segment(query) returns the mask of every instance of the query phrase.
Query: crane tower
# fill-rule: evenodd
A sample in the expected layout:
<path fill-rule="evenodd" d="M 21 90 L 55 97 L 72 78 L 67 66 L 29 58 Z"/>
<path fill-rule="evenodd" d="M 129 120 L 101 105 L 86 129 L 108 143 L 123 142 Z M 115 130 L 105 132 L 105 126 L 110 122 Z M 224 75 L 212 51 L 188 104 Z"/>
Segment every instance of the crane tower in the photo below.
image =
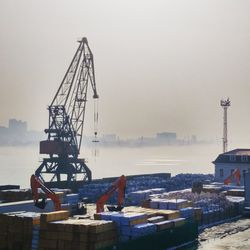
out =
<path fill-rule="evenodd" d="M 62 81 L 51 103 L 48 108 L 49 114 L 49 127 L 43 131 L 48 135 L 47 140 L 40 142 L 40 154 L 47 154 L 49 157 L 43 159 L 42 163 L 35 172 L 35 175 L 39 177 L 50 187 L 75 188 L 87 181 L 91 181 L 91 171 L 85 163 L 85 159 L 78 158 L 80 152 L 80 148 L 82 140 L 85 112 L 86 108 L 88 85 L 92 87 L 94 100 L 98 100 L 95 79 L 93 55 L 90 49 L 86 38 L 82 38 L 77 49 Z M 94 116 L 96 123 L 98 118 L 98 114 L 96 110 Z M 95 130 L 95 135 L 98 133 Z"/>
<path fill-rule="evenodd" d="M 223 153 L 227 152 L 228 148 L 227 150 L 228 145 L 227 132 L 227 110 L 228 108 L 231 104 L 231 102 L 229 98 L 228 98 L 224 100 L 221 100 L 220 104 L 223 109 L 223 139 L 222 137 L 223 143 Z"/>

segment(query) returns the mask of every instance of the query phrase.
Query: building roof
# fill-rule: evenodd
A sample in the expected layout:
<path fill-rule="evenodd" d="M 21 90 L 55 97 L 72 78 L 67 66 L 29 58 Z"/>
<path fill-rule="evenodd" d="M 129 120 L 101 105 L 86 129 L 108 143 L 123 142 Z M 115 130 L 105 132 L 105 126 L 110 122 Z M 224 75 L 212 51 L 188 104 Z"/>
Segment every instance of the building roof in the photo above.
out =
<path fill-rule="evenodd" d="M 236 149 L 220 154 L 213 162 L 214 164 L 219 163 L 237 163 L 246 164 L 250 164 L 250 149 Z"/>
<path fill-rule="evenodd" d="M 229 151 L 224 153 L 224 154 L 229 155 L 246 155 L 250 156 L 250 149 L 236 149 Z"/>

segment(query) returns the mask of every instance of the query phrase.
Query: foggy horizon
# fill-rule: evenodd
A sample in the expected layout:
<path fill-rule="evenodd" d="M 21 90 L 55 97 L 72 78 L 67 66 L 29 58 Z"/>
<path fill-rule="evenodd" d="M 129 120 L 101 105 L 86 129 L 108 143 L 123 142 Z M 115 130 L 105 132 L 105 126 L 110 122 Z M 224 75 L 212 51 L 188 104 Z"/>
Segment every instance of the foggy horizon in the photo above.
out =
<path fill-rule="evenodd" d="M 97 89 L 99 96 L 99 134 L 115 133 L 124 138 L 151 135 L 164 131 L 175 132 L 181 137 L 195 134 L 199 138 L 222 138 L 222 119 L 223 111 L 220 105 L 220 99 L 230 97 L 232 104 L 228 111 L 228 141 L 250 143 L 250 135 L 249 131 L 250 117 L 249 111 L 250 103 L 249 92 L 250 88 L 249 53 L 250 32 L 249 1 L 208 0 L 172 1 L 154 0 L 117 1 L 113 0 L 101 1 L 76 1 L 72 2 L 62 1 L 0 0 L 0 57 L 0 82 L 1 86 L 0 99 L 1 110 L 0 124 L 5 126 L 11 117 L 29 122 L 29 128 L 42 131 L 48 126 L 48 107 L 58 88 L 77 47 L 77 39 L 86 36 L 94 56 Z M 84 134 L 89 135 L 93 132 L 93 108 L 92 91 L 90 88 L 86 111 Z"/>

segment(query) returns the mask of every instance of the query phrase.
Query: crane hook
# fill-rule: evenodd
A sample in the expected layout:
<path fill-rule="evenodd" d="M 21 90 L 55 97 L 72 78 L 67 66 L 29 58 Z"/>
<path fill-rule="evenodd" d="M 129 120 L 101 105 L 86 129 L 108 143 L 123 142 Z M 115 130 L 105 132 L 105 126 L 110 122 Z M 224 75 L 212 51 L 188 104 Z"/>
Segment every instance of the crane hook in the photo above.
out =
<path fill-rule="evenodd" d="M 94 135 L 95 137 L 93 141 L 91 142 L 99 142 L 98 137 L 97 139 L 98 129 L 98 99 L 94 99 Z"/>

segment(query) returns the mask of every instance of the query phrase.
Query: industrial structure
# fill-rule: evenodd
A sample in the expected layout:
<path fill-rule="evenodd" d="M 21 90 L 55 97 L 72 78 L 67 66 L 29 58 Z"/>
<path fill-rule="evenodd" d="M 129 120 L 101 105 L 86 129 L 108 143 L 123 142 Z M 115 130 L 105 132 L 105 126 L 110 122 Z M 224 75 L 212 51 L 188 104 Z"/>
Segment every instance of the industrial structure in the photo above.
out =
<path fill-rule="evenodd" d="M 223 153 L 227 152 L 228 148 L 227 130 L 227 110 L 230 105 L 231 105 L 231 102 L 228 97 L 226 100 L 221 100 L 220 104 L 223 109 L 224 113 L 223 111 L 223 139 L 222 137 L 223 143 Z"/>
<path fill-rule="evenodd" d="M 244 174 L 250 171 L 250 149 L 236 149 L 220 154 L 213 162 L 215 166 L 215 180 L 219 182 L 223 182 L 237 170 L 240 172 L 240 179 L 239 183 L 240 185 L 244 185 L 244 177 L 243 179 Z M 231 180 L 231 184 L 237 184 L 238 180 L 235 178 Z"/>
<path fill-rule="evenodd" d="M 122 204 L 123 204 L 125 196 L 126 182 L 126 177 L 123 175 L 122 175 L 113 183 L 112 184 L 107 191 L 103 194 L 99 198 L 96 203 L 96 211 L 97 213 L 104 212 L 104 206 L 105 204 L 108 200 L 115 192 L 116 191 L 118 191 L 118 197 L 117 206 L 110 206 L 107 208 L 111 211 L 121 211 L 123 208 Z"/>
<path fill-rule="evenodd" d="M 79 45 L 59 88 L 48 108 L 49 112 L 49 128 L 44 130 L 48 136 L 47 140 L 40 142 L 40 154 L 46 154 L 50 156 L 43 159 L 42 163 L 35 172 L 35 175 L 45 182 L 48 187 L 75 188 L 87 181 L 91 181 L 91 171 L 87 166 L 84 159 L 79 159 L 80 150 L 82 139 L 85 114 L 87 98 L 88 85 L 91 85 L 93 92 L 93 97 L 96 101 L 98 98 L 96 87 L 93 56 L 86 38 L 82 38 L 79 42 Z M 95 109 L 94 122 L 97 123 L 98 119 L 98 111 Z M 95 130 L 95 137 L 97 134 L 97 130 Z"/>

